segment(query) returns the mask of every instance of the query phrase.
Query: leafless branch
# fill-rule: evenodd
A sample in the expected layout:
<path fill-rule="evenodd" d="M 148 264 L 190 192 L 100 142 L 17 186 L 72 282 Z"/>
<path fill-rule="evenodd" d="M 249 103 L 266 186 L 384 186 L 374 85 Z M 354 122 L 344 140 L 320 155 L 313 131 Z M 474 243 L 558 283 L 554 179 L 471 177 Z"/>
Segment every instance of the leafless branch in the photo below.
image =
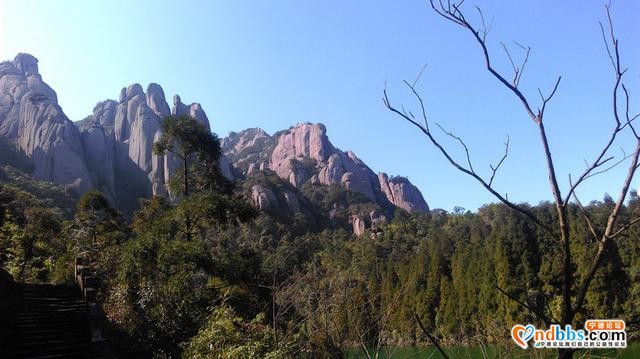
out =
<path fill-rule="evenodd" d="M 631 111 L 629 110 L 630 104 L 630 95 L 628 90 L 624 83 L 621 84 L 624 93 L 625 95 L 625 115 L 626 121 L 622 128 L 626 127 L 626 126 L 630 127 L 631 130 L 636 139 L 640 139 L 640 137 L 633 124 L 633 121 L 639 117 L 640 117 L 640 113 L 635 115 L 631 117 L 629 113 Z"/>
<path fill-rule="evenodd" d="M 435 0 L 430 0 L 430 4 L 437 14 L 446 19 L 466 29 L 472 33 L 477 43 L 480 45 L 483 52 L 486 68 L 491 74 L 511 91 L 522 103 L 527 113 L 533 121 L 537 123 L 540 120 L 533 110 L 529 102 L 523 93 L 496 70 L 493 66 L 491 62 L 488 49 L 486 45 L 485 39 L 480 31 L 475 29 L 466 19 L 460 10 L 463 0 L 457 3 L 448 1 L 446 7 L 440 0 L 436 6 Z"/>
<path fill-rule="evenodd" d="M 628 229 L 634 224 L 640 222 L 640 217 L 639 217 L 632 220 L 625 224 L 619 229 L 614 233 L 609 236 L 609 238 L 613 239 Z"/>
<path fill-rule="evenodd" d="M 515 302 L 529 311 L 533 314 L 540 319 L 548 326 L 552 323 L 555 322 L 555 320 L 552 322 L 548 316 L 516 298 L 516 297 L 510 294 L 498 286 L 496 284 L 495 288 L 504 295 L 511 300 Z"/>
<path fill-rule="evenodd" d="M 456 161 L 432 134 L 427 126 L 423 126 L 413 119 L 392 105 L 388 96 L 386 88 L 383 92 L 383 103 L 389 110 L 398 115 L 418 128 L 442 154 L 450 164 L 460 171 L 472 177 L 477 181 L 488 191 L 504 204 L 513 209 L 521 213 L 538 225 L 549 234 L 555 237 L 556 235 L 552 229 L 538 219 L 537 216 L 530 211 L 510 201 L 504 196 L 499 193 L 486 181 L 474 171 L 470 168 L 466 168 Z M 424 102 L 422 98 L 415 89 L 407 81 L 403 82 L 409 87 L 414 95 L 418 100 L 421 106 L 423 118 L 426 120 L 427 116 L 424 107 Z"/>
<path fill-rule="evenodd" d="M 444 350 L 443 350 L 438 341 L 425 327 L 421 321 L 417 313 L 414 313 L 414 317 L 417 323 L 420 328 L 425 334 L 440 353 L 445 359 L 449 359 L 449 357 Z"/>
<path fill-rule="evenodd" d="M 614 71 L 616 71 L 616 62 L 615 62 L 608 44 L 607 37 L 605 33 L 604 27 L 601 21 L 599 21 L 600 29 L 601 27 L 601 33 L 604 41 L 605 46 L 608 56 L 610 59 Z"/>
<path fill-rule="evenodd" d="M 622 163 L 626 160 L 632 157 L 632 154 L 628 155 L 623 154 L 623 157 L 619 160 L 608 167 L 605 168 L 599 171 L 593 172 L 591 172 L 587 177 L 586 175 L 585 179 L 607 172 L 612 169 L 616 167 Z M 603 161 L 602 164 L 609 161 L 610 160 L 614 159 L 614 157 L 609 157 L 609 158 Z"/>
<path fill-rule="evenodd" d="M 492 172 L 489 182 L 489 186 L 491 186 L 495 177 L 496 174 L 500 167 L 508 156 L 509 144 L 510 140 L 508 135 L 507 139 L 504 145 L 505 145 L 505 150 L 503 155 L 495 167 L 492 165 L 490 165 Z"/>
<path fill-rule="evenodd" d="M 573 308 L 573 313 L 579 312 L 582 308 L 582 306 L 591 282 L 600 266 L 605 251 L 610 240 L 624 231 L 633 223 L 628 223 L 619 230 L 614 232 L 619 214 L 624 205 L 624 201 L 626 197 L 633 179 L 637 170 L 640 157 L 640 138 L 636 144 L 635 149 L 633 153 L 631 162 L 628 168 L 627 174 L 622 185 L 619 196 L 614 208 L 608 218 L 606 227 L 602 235 L 597 252 L 590 265 L 587 274 L 580 285 L 578 290 Z"/>
<path fill-rule="evenodd" d="M 458 141 L 464 149 L 465 151 L 468 167 L 470 171 L 475 173 L 470 156 L 469 150 L 467 146 L 463 140 L 458 136 L 454 135 L 452 132 L 448 131 L 445 130 L 440 124 L 436 123 L 437 128 L 438 127 L 447 135 Z"/>
<path fill-rule="evenodd" d="M 561 81 L 562 76 L 559 76 L 551 92 L 547 97 L 543 96 L 539 88 L 538 90 L 542 99 L 542 105 L 541 109 L 539 109 L 538 113 L 538 117 L 540 121 L 541 122 L 544 116 L 544 114 L 546 107 L 548 103 L 552 98 L 555 94 L 558 88 Z"/>
<path fill-rule="evenodd" d="M 576 192 L 574 190 L 573 195 L 574 201 L 576 202 L 589 228 L 594 240 L 594 242 L 598 242 L 600 237 L 599 236 L 592 222 L 588 213 L 577 196 Z M 569 180 L 571 184 L 571 177 Z"/>
<path fill-rule="evenodd" d="M 555 168 L 543 122 L 544 111 L 548 102 L 553 98 L 558 88 L 562 77 L 558 77 L 551 93 L 547 96 L 542 96 L 542 104 L 537 114 L 534 112 L 529 101 L 523 93 L 515 86 L 511 83 L 493 67 L 488 48 L 479 30 L 475 29 L 467 20 L 460 10 L 461 2 L 455 3 L 448 1 L 446 7 L 440 0 L 439 7 L 431 0 L 430 1 L 431 7 L 442 17 L 462 27 L 471 32 L 476 41 L 480 46 L 483 53 L 486 69 L 501 83 L 508 89 L 519 99 L 530 118 L 538 125 L 548 169 L 551 188 L 556 203 L 559 216 L 562 218 L 564 215 L 563 201 L 555 172 Z M 549 231 L 554 237 L 558 237 L 553 231 Z M 567 237 L 566 233 L 560 236 Z"/>
<path fill-rule="evenodd" d="M 558 183 L 555 167 L 544 122 L 544 117 L 547 106 L 558 90 L 562 77 L 558 77 L 550 93 L 546 96 L 539 90 L 541 104 L 535 113 L 529 99 L 518 87 L 523 68 L 528 59 L 528 50 L 522 65 L 518 67 L 504 44 L 503 45 L 515 74 L 511 82 L 493 67 L 486 42 L 487 36 L 487 27 L 483 13 L 479 10 L 483 28 L 479 30 L 468 21 L 461 10 L 462 1 L 429 0 L 430 5 L 439 16 L 469 31 L 482 50 L 486 70 L 511 92 L 522 104 L 525 111 L 538 128 L 548 172 L 549 181 L 557 212 L 558 232 L 541 222 L 534 214 L 523 208 L 514 204 L 494 190 L 492 178 L 487 182 L 474 171 L 470 164 L 470 156 L 466 156 L 468 167 L 463 166 L 448 153 L 429 130 L 423 105 L 424 128 L 413 119 L 391 105 L 385 89 L 384 100 L 387 108 L 415 125 L 427 136 L 429 140 L 456 169 L 472 177 L 494 196 L 509 207 L 525 215 L 554 238 L 559 240 L 562 256 L 562 312 L 561 325 L 570 324 L 581 309 L 589 286 L 602 261 L 603 255 L 609 241 L 636 222 L 636 219 L 616 230 L 616 224 L 636 171 L 639 167 L 640 147 L 640 132 L 636 131 L 634 122 L 640 115 L 632 116 L 629 112 L 629 91 L 621 80 L 628 69 L 621 67 L 619 48 L 619 42 L 616 38 L 609 5 L 605 6 L 608 23 L 607 32 L 604 25 L 600 26 L 607 52 L 615 73 L 615 82 L 612 93 L 613 118 L 615 125 L 603 148 L 577 179 L 574 183 L 570 183 L 568 192 L 563 196 Z M 606 226 L 601 233 L 597 252 L 590 265 L 586 275 L 579 284 L 574 286 L 575 276 L 571 254 L 569 223 L 566 206 L 571 198 L 575 198 L 584 211 L 575 194 L 576 189 L 588 178 L 611 169 L 631 157 L 627 175 L 623 182 L 618 199 L 608 218 Z M 632 155 L 626 156 L 608 168 L 603 167 L 614 158 L 608 154 L 621 131 L 627 128 L 632 132 L 637 141 Z M 624 93 L 624 121 L 619 111 L 620 103 L 619 99 L 620 91 Z M 422 105 L 423 101 L 413 86 L 409 86 Z M 599 237 L 592 222 L 590 228 L 594 237 Z M 574 301 L 572 301 L 574 287 L 578 287 Z M 591 221 L 584 210 L 586 220 Z"/>
<path fill-rule="evenodd" d="M 531 47 L 526 47 L 516 42 L 513 42 L 525 51 L 525 56 L 523 61 L 520 65 L 516 65 L 514 60 L 509 50 L 505 44 L 501 41 L 500 43 L 508 58 L 512 67 L 514 75 L 512 82 L 512 85 L 517 88 L 524 72 L 527 63 L 529 58 Z"/>
<path fill-rule="evenodd" d="M 487 26 L 483 13 L 480 7 L 476 6 L 476 8 L 478 12 L 481 19 L 483 29 L 482 30 L 482 35 L 483 41 L 486 41 L 486 38 L 490 31 L 493 24 L 493 18 L 491 23 Z"/>
<path fill-rule="evenodd" d="M 415 87 L 415 86 L 420 79 L 423 73 L 427 67 L 427 65 L 429 64 L 425 63 L 422 68 L 418 75 L 412 84 L 413 87 Z"/>
<path fill-rule="evenodd" d="M 621 68 L 618 41 L 613 30 L 613 22 L 611 17 L 609 5 L 605 5 L 609 27 L 609 40 L 605 33 L 604 26 L 600 23 L 601 31 L 607 52 L 612 64 L 616 78 L 612 92 L 612 107 L 615 126 L 608 140 L 594 161 L 585 170 L 578 178 L 576 182 L 571 186 L 565 197 L 564 206 L 568 202 L 576 188 L 582 184 L 587 178 L 591 177 L 591 173 L 611 159 L 612 157 L 604 158 L 615 141 L 619 133 L 626 127 L 630 127 L 637 139 L 639 138 L 632 123 L 639 115 L 632 117 L 628 116 L 629 100 L 628 92 L 622 81 L 623 76 L 627 70 Z M 626 121 L 624 125 L 620 118 L 618 108 L 618 93 L 621 86 L 626 96 Z M 612 52 L 608 42 L 611 42 L 614 51 Z"/>

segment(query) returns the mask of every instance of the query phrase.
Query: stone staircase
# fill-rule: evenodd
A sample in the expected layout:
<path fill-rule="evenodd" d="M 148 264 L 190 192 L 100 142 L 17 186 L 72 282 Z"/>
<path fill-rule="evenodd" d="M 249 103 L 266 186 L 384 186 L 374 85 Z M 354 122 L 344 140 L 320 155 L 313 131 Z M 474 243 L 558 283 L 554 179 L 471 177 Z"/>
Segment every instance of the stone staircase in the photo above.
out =
<path fill-rule="evenodd" d="M 9 329 L 7 358 L 52 358 L 85 358 L 94 357 L 91 353 L 91 334 L 87 317 L 87 307 L 81 293 L 77 288 L 59 285 L 39 284 L 24 284 L 22 304 L 22 310 L 17 314 L 14 327 Z"/>

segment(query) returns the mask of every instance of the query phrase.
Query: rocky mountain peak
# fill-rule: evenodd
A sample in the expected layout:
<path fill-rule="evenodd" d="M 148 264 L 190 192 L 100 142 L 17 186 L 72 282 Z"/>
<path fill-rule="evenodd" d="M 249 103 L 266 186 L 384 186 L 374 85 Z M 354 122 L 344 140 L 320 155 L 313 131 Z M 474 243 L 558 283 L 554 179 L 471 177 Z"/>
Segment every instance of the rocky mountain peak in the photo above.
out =
<path fill-rule="evenodd" d="M 186 114 L 199 120 L 206 128 L 210 130 L 210 124 L 208 118 L 206 114 L 199 103 L 193 103 L 189 105 L 185 105 L 178 94 L 173 97 L 173 106 L 171 112 L 172 115 L 180 116 Z"/>
<path fill-rule="evenodd" d="M 126 201 L 132 198 L 146 197 L 155 194 L 169 195 L 167 185 L 177 165 L 172 156 L 158 156 L 153 153 L 153 143 L 162 136 L 161 123 L 166 116 L 189 114 L 205 125 L 206 129 L 210 128 L 209 119 L 199 103 L 188 105 L 183 104 L 178 95 L 174 95 L 174 106 L 170 111 L 163 88 L 155 83 L 148 84 L 146 94 L 141 85 L 136 83 L 121 89 L 118 103 L 112 100 L 100 102 L 95 108 L 87 123 L 82 125 L 82 137 L 92 171 L 98 179 L 100 189 L 118 202 Z M 225 158 L 221 161 L 222 173 L 231 178 L 232 173 L 227 162 Z M 135 193 L 121 193 L 123 187 L 133 188 Z M 124 180 L 128 183 L 118 183 Z"/>
<path fill-rule="evenodd" d="M 56 92 L 44 82 L 38 70 L 38 59 L 31 55 L 22 53 L 16 56 L 14 60 L 0 63 L 0 135 L 12 142 L 27 156 L 32 160 L 34 168 L 32 174 L 35 178 L 63 185 L 70 191 L 81 193 L 93 187 L 93 182 L 85 161 L 79 131 L 67 117 L 58 104 Z"/>
<path fill-rule="evenodd" d="M 147 89 L 147 104 L 151 109 L 155 113 L 160 117 L 164 118 L 170 115 L 170 110 L 169 106 L 166 101 L 164 92 L 161 86 L 155 83 L 150 83 Z"/>
<path fill-rule="evenodd" d="M 308 181 L 315 185 L 324 185 L 341 184 L 348 190 L 358 193 L 385 208 L 392 206 L 402 208 L 410 212 L 419 211 L 428 211 L 428 207 L 419 190 L 407 180 L 399 177 L 388 178 L 385 173 L 382 180 L 352 151 L 341 151 L 330 142 L 326 127 L 320 123 L 300 123 L 288 129 L 270 136 L 263 130 L 256 128 L 230 134 L 223 142 L 223 151 L 237 169 L 245 176 L 251 176 L 259 171 L 270 170 L 299 189 Z"/>
<path fill-rule="evenodd" d="M 158 156 L 153 153 L 153 143 L 162 136 L 161 122 L 166 116 L 187 114 L 194 117 L 209 129 L 209 118 L 199 103 L 184 104 L 178 95 L 173 96 L 172 107 L 168 104 L 162 87 L 155 83 L 148 84 L 146 91 L 137 82 L 121 89 L 118 100 L 104 100 L 95 106 L 92 114 L 76 125 L 68 119 L 57 102 L 57 94 L 42 79 L 38 69 L 38 60 L 30 54 L 18 54 L 14 60 L 0 63 L 0 135 L 12 142 L 33 162 L 33 177 L 62 185 L 68 189 L 80 193 L 92 188 L 100 190 L 117 206 L 126 211 L 137 205 L 137 198 L 158 194 L 169 195 L 167 185 L 177 165 L 173 156 Z M 299 193 L 303 186 L 339 185 L 351 192 L 358 203 L 368 203 L 386 212 L 396 207 L 411 211 L 429 211 L 420 191 L 405 178 L 388 176 L 383 173 L 376 174 L 352 151 L 343 151 L 331 144 L 324 124 L 304 122 L 272 135 L 257 127 L 231 134 L 221 142 L 224 155 L 220 162 L 221 172 L 231 180 L 238 173 L 245 177 L 263 173 L 290 184 L 287 191 L 272 191 L 267 184 L 250 188 L 250 197 L 261 207 L 268 207 L 277 196 L 278 207 L 286 206 L 290 213 L 297 213 L 305 199 Z M 382 221 L 378 211 L 374 215 L 357 214 L 372 226 Z M 349 203 L 334 203 L 335 210 L 348 210 Z"/>
<path fill-rule="evenodd" d="M 15 58 L 13 62 L 17 70 L 21 71 L 25 76 L 39 75 L 38 66 L 38 59 L 33 56 L 29 54 L 23 53 L 19 53 Z"/>

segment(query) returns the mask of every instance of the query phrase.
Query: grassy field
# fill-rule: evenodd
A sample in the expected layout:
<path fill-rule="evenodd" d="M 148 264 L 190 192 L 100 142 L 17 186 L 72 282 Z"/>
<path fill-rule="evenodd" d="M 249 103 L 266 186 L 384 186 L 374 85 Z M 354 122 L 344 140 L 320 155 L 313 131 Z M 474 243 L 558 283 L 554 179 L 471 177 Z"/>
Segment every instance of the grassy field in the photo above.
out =
<path fill-rule="evenodd" d="M 445 349 L 450 358 L 482 359 L 489 358 L 543 359 L 555 358 L 555 351 L 542 349 L 535 350 L 531 349 L 525 351 L 518 348 L 484 347 L 459 347 Z M 624 350 L 602 350 L 580 351 L 573 356 L 576 359 L 615 358 L 624 359 L 636 359 L 640 358 L 640 343 L 634 343 Z M 425 348 L 407 347 L 405 348 L 386 348 L 379 358 L 401 359 L 422 358 L 438 359 L 443 357 L 433 348 Z M 367 359 L 366 354 L 361 350 L 354 350 L 345 356 L 349 359 Z"/>

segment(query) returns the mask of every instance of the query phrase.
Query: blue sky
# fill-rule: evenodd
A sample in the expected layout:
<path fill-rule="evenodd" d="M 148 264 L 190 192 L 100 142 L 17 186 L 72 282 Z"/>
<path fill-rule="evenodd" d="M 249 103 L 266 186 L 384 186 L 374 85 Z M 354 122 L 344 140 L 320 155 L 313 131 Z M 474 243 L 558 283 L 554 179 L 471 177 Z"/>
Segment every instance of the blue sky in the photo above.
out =
<path fill-rule="evenodd" d="M 168 98 L 179 92 L 184 102 L 200 102 L 212 121 L 212 129 L 220 135 L 250 127 L 260 127 L 271 133 L 299 122 L 323 122 L 333 143 L 344 150 L 351 149 L 375 170 L 404 175 L 419 187 L 432 208 L 476 208 L 494 199 L 470 179 L 451 168 L 421 134 L 386 110 L 381 100 L 386 81 L 393 102 L 415 109 L 415 103 L 400 82 L 414 79 L 424 64 L 428 65 L 417 86 L 425 98 L 431 119 L 464 138 L 471 149 L 475 168 L 489 175 L 489 164 L 499 160 L 507 134 L 511 140 L 510 154 L 495 182 L 496 188 L 513 200 L 534 203 L 551 198 L 538 133 L 516 100 L 484 71 L 480 50 L 465 31 L 435 16 L 424 0 L 412 0 L 166 1 L 57 1 L 5 0 L 0 3 L 0 59 L 12 59 L 18 51 L 36 55 L 44 80 L 57 91 L 60 103 L 71 120 L 83 119 L 100 99 L 117 98 L 121 88 L 131 83 L 161 83 Z M 611 93 L 614 77 L 602 42 L 598 21 L 605 20 L 604 2 L 571 0 L 563 1 L 520 0 L 467 2 L 468 16 L 477 21 L 474 4 L 482 7 L 486 17 L 495 19 L 489 38 L 496 67 L 508 71 L 510 67 L 498 43 L 517 41 L 533 48 L 521 86 L 532 98 L 537 98 L 537 88 L 549 89 L 558 75 L 563 75 L 562 85 L 547 111 L 547 126 L 561 181 L 566 189 L 568 173 L 577 174 L 594 155 L 612 127 Z M 613 13 L 624 63 L 630 67 L 627 78 L 638 111 L 640 68 L 640 1 L 614 1 Z M 579 191 L 582 201 L 601 199 L 606 192 L 615 197 L 625 169 L 621 167 L 591 180 Z M 631 152 L 629 138 L 623 138 L 612 154 L 621 155 L 620 145 Z M 463 156 L 455 144 L 442 137 L 457 156 Z"/>

